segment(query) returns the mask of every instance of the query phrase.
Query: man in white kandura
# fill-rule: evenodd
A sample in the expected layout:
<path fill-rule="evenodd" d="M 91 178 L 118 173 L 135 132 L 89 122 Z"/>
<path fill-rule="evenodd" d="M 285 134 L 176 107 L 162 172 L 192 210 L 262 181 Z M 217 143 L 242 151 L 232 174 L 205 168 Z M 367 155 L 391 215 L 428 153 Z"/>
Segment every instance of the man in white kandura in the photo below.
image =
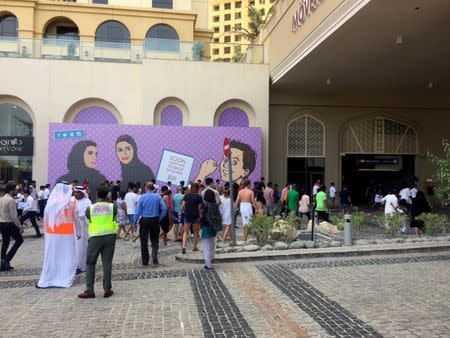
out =
<path fill-rule="evenodd" d="M 44 213 L 45 243 L 45 247 L 43 267 L 39 281 L 37 285 L 38 288 L 59 287 L 67 288 L 72 286 L 75 279 L 77 265 L 76 246 L 76 242 L 80 237 L 80 233 L 79 216 L 76 207 L 76 200 L 72 198 L 72 189 L 70 185 L 65 182 L 63 183 L 58 183 L 50 195 Z"/>
<path fill-rule="evenodd" d="M 79 216 L 80 228 L 80 239 L 76 241 L 77 264 L 77 268 L 76 273 L 86 272 L 86 261 L 88 238 L 88 222 L 85 213 L 86 213 L 86 209 L 92 205 L 92 203 L 85 189 L 81 186 L 76 186 L 74 190 L 75 191 L 76 207 Z"/>

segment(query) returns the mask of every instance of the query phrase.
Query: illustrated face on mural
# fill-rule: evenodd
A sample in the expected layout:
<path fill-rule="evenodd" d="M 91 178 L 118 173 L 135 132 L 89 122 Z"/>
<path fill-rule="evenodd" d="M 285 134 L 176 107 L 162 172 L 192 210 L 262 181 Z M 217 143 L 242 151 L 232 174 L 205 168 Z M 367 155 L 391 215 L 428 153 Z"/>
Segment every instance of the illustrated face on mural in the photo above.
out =
<path fill-rule="evenodd" d="M 123 141 L 116 144 L 116 154 L 120 162 L 124 164 L 128 164 L 132 161 L 134 154 L 134 150 L 131 144 L 127 142 Z"/>
<path fill-rule="evenodd" d="M 90 168 L 95 169 L 97 164 L 97 148 L 94 146 L 89 146 L 85 149 L 83 157 L 86 167 Z"/>
<path fill-rule="evenodd" d="M 231 176 L 233 181 L 239 184 L 242 180 L 246 178 L 252 173 L 255 168 L 256 164 L 256 156 L 254 150 L 248 145 L 235 140 L 232 140 L 230 144 L 231 150 L 232 172 Z M 227 159 L 224 159 L 220 166 L 220 170 L 221 178 L 224 182 L 229 180 L 228 165 Z"/>

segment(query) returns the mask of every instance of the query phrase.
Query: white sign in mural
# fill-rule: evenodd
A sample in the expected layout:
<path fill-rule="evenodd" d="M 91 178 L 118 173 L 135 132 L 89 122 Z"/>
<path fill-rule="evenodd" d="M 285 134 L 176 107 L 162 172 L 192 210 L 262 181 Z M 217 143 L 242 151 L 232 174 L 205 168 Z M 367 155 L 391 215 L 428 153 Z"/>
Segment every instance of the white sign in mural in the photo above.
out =
<path fill-rule="evenodd" d="M 158 170 L 157 179 L 158 181 L 167 182 L 171 182 L 176 185 L 180 185 L 180 181 L 188 182 L 191 171 L 193 164 L 194 158 L 190 156 L 168 150 L 164 150 L 161 158 L 160 165 Z"/>

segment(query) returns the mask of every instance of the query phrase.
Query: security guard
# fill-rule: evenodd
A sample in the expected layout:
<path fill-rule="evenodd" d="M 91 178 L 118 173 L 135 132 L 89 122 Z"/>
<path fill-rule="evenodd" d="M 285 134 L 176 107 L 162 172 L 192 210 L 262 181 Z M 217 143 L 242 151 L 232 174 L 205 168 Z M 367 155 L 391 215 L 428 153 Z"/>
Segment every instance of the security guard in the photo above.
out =
<path fill-rule="evenodd" d="M 77 296 L 80 298 L 95 298 L 94 288 L 95 274 L 95 267 L 99 254 L 101 254 L 103 269 L 103 277 L 104 299 L 113 295 L 111 283 L 112 265 L 115 247 L 116 234 L 118 229 L 115 219 L 117 211 L 115 205 L 106 201 L 109 191 L 106 186 L 100 186 L 97 190 L 97 202 L 86 210 L 86 216 L 89 221 L 88 230 L 88 234 L 89 238 L 88 242 L 86 264 L 86 290 Z"/>

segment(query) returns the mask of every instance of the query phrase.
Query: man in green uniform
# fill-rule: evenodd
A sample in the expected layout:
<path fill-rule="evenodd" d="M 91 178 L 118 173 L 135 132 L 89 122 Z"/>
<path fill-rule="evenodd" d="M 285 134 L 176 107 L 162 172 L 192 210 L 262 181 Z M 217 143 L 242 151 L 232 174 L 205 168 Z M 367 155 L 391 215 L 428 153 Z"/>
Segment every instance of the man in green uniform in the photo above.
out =
<path fill-rule="evenodd" d="M 111 284 L 112 264 L 114 254 L 117 226 L 115 219 L 117 210 L 115 205 L 106 201 L 109 190 L 106 186 L 100 186 L 97 190 L 97 202 L 86 210 L 86 216 L 89 221 L 88 230 L 88 234 L 89 238 L 88 242 L 86 264 L 86 290 L 77 296 L 80 298 L 95 298 L 94 288 L 95 274 L 95 266 L 99 255 L 101 254 L 103 269 L 103 278 L 104 298 L 110 297 L 113 293 Z"/>
<path fill-rule="evenodd" d="M 296 216 L 298 215 L 299 201 L 299 194 L 297 190 L 297 186 L 298 185 L 294 184 L 287 194 L 287 206 L 290 213 L 295 215 Z"/>
<path fill-rule="evenodd" d="M 316 191 L 318 191 L 315 198 L 316 200 L 316 206 L 317 216 L 318 220 L 328 221 L 327 213 L 327 207 L 326 203 L 327 199 L 327 196 L 325 192 L 327 188 L 323 185 Z"/>

